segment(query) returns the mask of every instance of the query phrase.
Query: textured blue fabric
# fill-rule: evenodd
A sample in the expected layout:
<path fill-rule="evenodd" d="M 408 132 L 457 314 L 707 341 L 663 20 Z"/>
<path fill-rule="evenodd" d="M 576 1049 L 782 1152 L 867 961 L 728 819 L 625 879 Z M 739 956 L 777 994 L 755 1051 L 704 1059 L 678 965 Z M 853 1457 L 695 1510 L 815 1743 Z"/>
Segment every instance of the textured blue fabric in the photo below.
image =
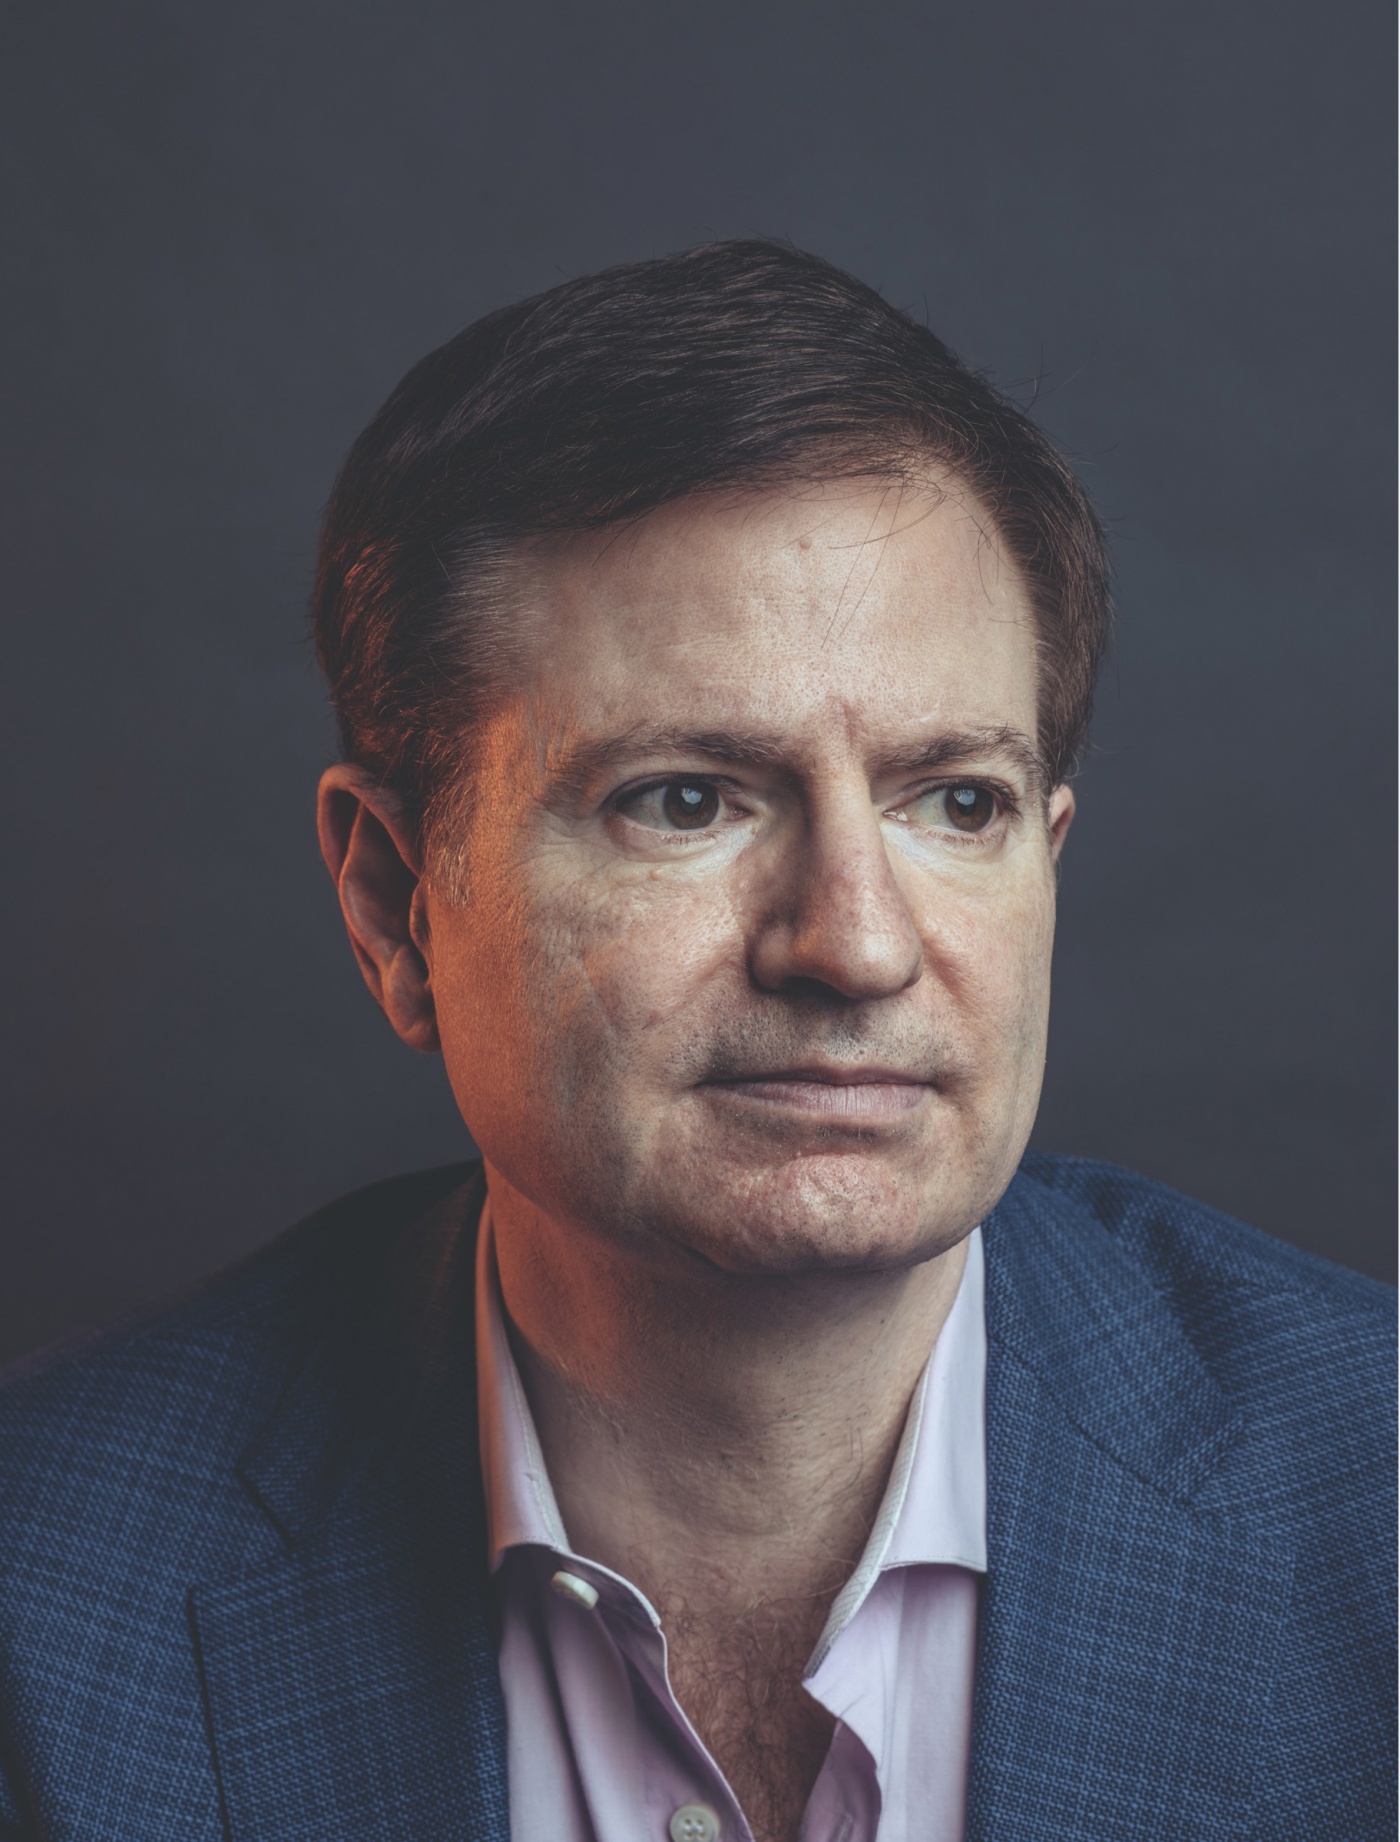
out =
<path fill-rule="evenodd" d="M 475 1443 L 470 1245 L 480 1173 L 461 1166 L 380 1185 L 333 1205 L 197 1295 L 143 1322 L 25 1366 L 0 1385 L 0 1837 L 50 1842 L 369 1842 L 508 1842 L 503 1729 Z M 1393 1835 L 1393 1294 L 1225 1220 L 1140 1178 L 1101 1166 L 1033 1157 L 987 1224 L 989 1535 L 969 1795 L 969 1842 L 1149 1842 L 1161 1838 L 1388 1838 Z"/>

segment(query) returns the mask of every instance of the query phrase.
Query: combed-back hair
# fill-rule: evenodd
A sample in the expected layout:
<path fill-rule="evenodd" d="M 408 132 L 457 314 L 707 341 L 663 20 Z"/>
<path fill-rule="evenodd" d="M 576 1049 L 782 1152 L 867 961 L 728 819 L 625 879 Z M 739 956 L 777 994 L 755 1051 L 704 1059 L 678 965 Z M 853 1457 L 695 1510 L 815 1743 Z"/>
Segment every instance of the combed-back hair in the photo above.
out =
<path fill-rule="evenodd" d="M 688 495 L 872 474 L 908 480 L 952 478 L 976 498 L 1023 576 L 1036 618 L 1039 655 L 1039 751 L 1048 786 L 1070 776 L 1084 741 L 1109 618 L 1108 572 L 1101 528 L 1075 474 L 1042 431 L 926 329 L 858 280 L 814 256 L 775 242 L 738 239 L 584 276 L 487 315 L 413 367 L 351 449 L 326 512 L 314 598 L 315 639 L 335 705 L 344 755 L 396 794 L 421 841 L 469 791 L 473 725 L 487 707 L 513 634 L 512 565 L 536 539 L 611 526 Z"/>

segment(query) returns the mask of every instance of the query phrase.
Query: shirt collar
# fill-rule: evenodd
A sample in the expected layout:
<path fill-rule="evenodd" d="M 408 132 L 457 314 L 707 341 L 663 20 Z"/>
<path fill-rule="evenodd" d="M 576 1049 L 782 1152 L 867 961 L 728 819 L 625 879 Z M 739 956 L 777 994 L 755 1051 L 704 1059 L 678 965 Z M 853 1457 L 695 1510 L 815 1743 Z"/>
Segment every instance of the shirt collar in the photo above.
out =
<path fill-rule="evenodd" d="M 477 1243 L 476 1330 L 480 1439 L 492 1571 L 510 1548 L 535 1543 L 567 1556 L 569 1545 L 517 1365 L 509 1345 L 495 1249 L 490 1197 L 483 1206 Z"/>
<path fill-rule="evenodd" d="M 954 1565 L 986 1571 L 985 1307 L 981 1228 L 971 1233 L 959 1289 L 915 1391 L 884 1497 L 859 1564 L 834 1603 L 813 1660 L 814 1667 L 855 1614 L 881 1572 L 918 1564 Z M 506 1329 L 489 1199 L 483 1209 L 477 1249 L 476 1322 L 481 1447 L 492 1569 L 512 1547 L 535 1544 L 571 1558 L 569 1544 Z"/>
<path fill-rule="evenodd" d="M 987 1351 L 981 1226 L 971 1232 L 959 1288 L 912 1398 L 905 1427 L 875 1523 L 854 1573 L 836 1596 L 806 1672 L 813 1674 L 862 1606 L 879 1576 L 894 1569 L 918 1565 L 952 1565 L 986 1573 L 986 1471 L 985 1384 Z"/>

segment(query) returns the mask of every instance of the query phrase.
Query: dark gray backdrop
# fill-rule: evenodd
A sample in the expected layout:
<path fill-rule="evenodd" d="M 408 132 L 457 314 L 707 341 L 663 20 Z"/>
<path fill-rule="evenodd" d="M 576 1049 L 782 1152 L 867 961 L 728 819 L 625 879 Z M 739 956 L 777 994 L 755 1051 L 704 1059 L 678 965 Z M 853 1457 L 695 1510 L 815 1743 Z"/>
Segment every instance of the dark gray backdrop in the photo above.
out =
<path fill-rule="evenodd" d="M 1040 1142 L 1130 1163 L 1309 1247 L 1378 1274 L 1391 1269 L 1391 1120 L 1390 8 L 1368 0 L 923 0 L 495 2 L 243 0 L 236 6 L 31 0 L 13 13 L 4 118 L 12 163 L 5 669 L 7 1201 L 0 1244 L 0 1348 L 14 1351 L 127 1307 L 228 1260 L 330 1195 L 378 1175 L 459 1155 L 465 1141 L 437 1066 L 400 1049 L 361 989 L 313 843 L 312 788 L 333 743 L 301 627 L 318 513 L 342 450 L 410 361 L 488 308 L 581 270 L 740 232 L 783 234 L 855 270 L 1024 397 L 1076 456 L 1114 535 L 1122 619 L 1065 874 L 1057 1001 Z"/>

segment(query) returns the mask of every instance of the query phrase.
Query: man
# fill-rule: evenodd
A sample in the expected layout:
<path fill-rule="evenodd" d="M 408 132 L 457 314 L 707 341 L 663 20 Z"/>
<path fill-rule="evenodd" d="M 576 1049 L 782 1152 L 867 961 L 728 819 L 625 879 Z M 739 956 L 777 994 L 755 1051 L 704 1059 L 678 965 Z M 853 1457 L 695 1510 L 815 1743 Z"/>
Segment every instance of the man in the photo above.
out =
<path fill-rule="evenodd" d="M 853 280 L 793 250 L 738 242 L 580 280 L 482 321 L 412 371 L 350 454 L 327 519 L 315 613 L 345 751 L 321 784 L 320 835 L 363 977 L 405 1043 L 440 1053 L 483 1163 L 394 1180 L 335 1204 L 187 1303 L 15 1377 L 0 1397 L 4 1434 L 3 1835 L 52 1838 L 493 1838 L 497 1842 L 852 1842 L 1388 1836 L 1390 1295 L 1120 1171 L 1024 1154 L 1042 1079 L 1055 882 L 1108 607 L 1101 540 L 1081 490 L 1040 433 L 923 331 Z"/>

